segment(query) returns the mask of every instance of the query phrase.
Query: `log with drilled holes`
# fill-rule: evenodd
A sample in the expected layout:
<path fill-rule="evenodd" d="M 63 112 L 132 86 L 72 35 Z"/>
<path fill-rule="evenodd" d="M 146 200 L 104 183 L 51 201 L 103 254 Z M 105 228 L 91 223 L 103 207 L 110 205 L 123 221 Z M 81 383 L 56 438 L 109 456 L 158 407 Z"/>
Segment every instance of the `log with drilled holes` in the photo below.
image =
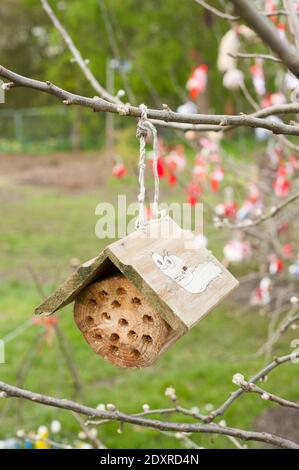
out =
<path fill-rule="evenodd" d="M 76 299 L 74 309 L 75 322 L 93 351 L 114 364 L 124 368 L 135 367 L 147 367 L 154 363 L 171 336 L 171 329 L 161 316 L 149 303 L 140 292 L 130 282 L 126 277 L 119 273 L 89 285 L 79 295 Z"/>

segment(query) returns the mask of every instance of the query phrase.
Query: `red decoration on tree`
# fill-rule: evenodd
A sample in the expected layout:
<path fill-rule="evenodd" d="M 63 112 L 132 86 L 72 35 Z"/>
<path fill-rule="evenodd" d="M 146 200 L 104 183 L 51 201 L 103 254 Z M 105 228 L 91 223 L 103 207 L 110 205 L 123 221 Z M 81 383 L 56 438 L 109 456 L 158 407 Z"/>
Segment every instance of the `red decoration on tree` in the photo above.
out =
<path fill-rule="evenodd" d="M 270 254 L 269 257 L 269 273 L 273 275 L 282 272 L 284 267 L 283 262 L 276 254 Z"/>
<path fill-rule="evenodd" d="M 219 190 L 221 181 L 223 180 L 224 176 L 224 172 L 223 168 L 218 167 L 214 169 L 214 170 L 212 173 L 210 183 L 211 188 L 213 192 L 217 192 Z"/>
<path fill-rule="evenodd" d="M 190 96 L 193 100 L 197 99 L 198 95 L 202 93 L 206 90 L 207 82 L 207 78 L 208 66 L 205 64 L 201 64 L 193 70 L 187 82 L 186 86 Z"/>
<path fill-rule="evenodd" d="M 113 175 L 114 176 L 119 179 L 123 178 L 126 175 L 127 171 L 127 170 L 123 164 L 119 163 L 113 167 L 112 173 Z"/>
<path fill-rule="evenodd" d="M 285 165 L 281 164 L 278 168 L 277 173 L 277 175 L 273 185 L 276 197 L 284 197 L 288 195 L 291 187 L 291 182 L 287 177 L 287 170 Z"/>

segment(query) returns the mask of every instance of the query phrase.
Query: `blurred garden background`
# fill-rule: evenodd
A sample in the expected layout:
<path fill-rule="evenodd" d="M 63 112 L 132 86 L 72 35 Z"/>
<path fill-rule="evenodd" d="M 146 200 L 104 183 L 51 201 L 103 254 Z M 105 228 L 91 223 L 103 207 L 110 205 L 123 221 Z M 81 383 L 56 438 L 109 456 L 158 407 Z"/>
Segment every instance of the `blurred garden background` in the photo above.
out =
<path fill-rule="evenodd" d="M 274 357 L 291 352 L 290 342 L 298 337 L 298 330 L 289 329 L 266 358 L 260 351 L 282 317 L 273 317 L 273 312 L 281 307 L 286 310 L 290 304 L 290 297 L 298 292 L 298 279 L 288 278 L 288 268 L 295 263 L 298 247 L 298 225 L 282 236 L 281 246 L 292 243 L 292 257 L 282 256 L 285 269 L 277 271 L 278 287 L 282 293 L 280 306 L 276 296 L 267 303 L 251 301 L 261 279 L 268 271 L 273 248 L 260 250 L 250 238 L 252 255 L 226 261 L 231 271 L 241 282 L 240 287 L 205 319 L 162 355 L 155 366 L 142 370 L 121 370 L 91 352 L 74 323 L 71 305 L 57 314 L 61 339 L 49 328 L 34 319 L 34 308 L 79 264 L 97 255 L 108 242 L 95 236 L 96 206 L 102 201 L 116 203 L 118 194 L 126 194 L 130 202 L 135 201 L 138 190 L 137 177 L 138 145 L 135 119 L 115 116 L 112 122 L 104 114 L 77 107 L 66 107 L 53 97 L 29 89 L 17 88 L 7 93 L 0 109 L 0 336 L 5 342 L 6 363 L 0 365 L 0 380 L 39 392 L 63 398 L 72 398 L 91 406 L 113 403 L 122 411 L 137 413 L 145 403 L 156 409 L 170 406 L 164 390 L 170 386 L 175 387 L 179 401 L 185 407 L 197 407 L 205 414 L 220 405 L 235 388 L 231 378 L 238 372 L 250 377 Z M 221 38 L 229 28 L 226 20 L 217 17 L 193 1 L 79 0 L 51 0 L 51 5 L 98 80 L 113 94 L 124 89 L 125 101 L 160 109 L 165 102 L 173 111 L 190 100 L 186 84 L 192 70 L 200 64 L 208 66 L 208 84 L 205 91 L 196 101 L 198 112 L 224 114 L 252 111 L 250 104 L 240 89 L 229 90 L 223 86 L 223 73 L 216 66 Z M 1 65 L 23 75 L 40 80 L 48 80 L 70 91 L 93 97 L 95 92 L 82 74 L 60 35 L 43 10 L 39 0 L 11 0 L 0 4 L 0 41 Z M 273 205 L 273 181 L 277 169 L 268 161 L 269 139 L 258 139 L 253 129 L 240 128 L 226 133 L 217 146 L 224 177 L 218 189 L 204 182 L 195 199 L 204 203 L 204 226 L 209 248 L 221 260 L 225 259 L 223 249 L 233 237 L 230 231 L 215 227 L 215 207 L 227 203 L 227 188 L 233 187 L 236 207 L 242 208 L 248 191 L 248 181 L 256 168 L 265 178 L 261 187 L 264 192 L 266 209 Z M 60 421 L 59 440 L 80 446 L 86 442 L 78 421 L 68 412 L 23 402 L 0 399 L 0 440 L 12 439 L 18 431 L 35 432 L 42 425 L 49 427 L 54 419 Z M 229 409 L 225 417 L 226 425 L 271 432 L 299 442 L 298 411 L 272 406 L 253 394 L 245 394 Z M 203 147 L 196 138 L 168 129 L 158 128 L 165 154 L 175 151 L 184 157 L 184 169 L 172 178 L 167 172 L 167 164 L 161 170 L 161 201 L 193 203 L 194 191 L 189 188 L 195 160 Z M 189 445 L 180 435 L 133 426 L 108 423 L 98 428 L 98 436 L 107 448 L 183 448 Z M 297 367 L 290 363 L 271 374 L 266 385 L 272 392 L 297 401 L 299 380 Z M 198 434 L 191 437 L 197 447 L 220 448 L 235 447 L 235 443 L 225 436 L 212 436 Z M 275 62 L 266 65 L 267 91 L 276 92 L 281 83 Z M 249 94 L 256 94 L 249 70 L 250 63 L 242 64 Z M 246 42 L 246 51 L 265 51 L 262 43 L 257 39 Z M 277 225 L 268 225 L 261 233 L 276 234 Z M 298 188 L 298 173 L 294 175 L 292 191 Z M 288 161 L 292 152 L 286 152 L 281 159 Z M 294 207 L 290 219 L 299 220 Z M 153 184 L 149 167 L 147 185 Z M 249 443 L 251 448 L 264 445 Z"/>

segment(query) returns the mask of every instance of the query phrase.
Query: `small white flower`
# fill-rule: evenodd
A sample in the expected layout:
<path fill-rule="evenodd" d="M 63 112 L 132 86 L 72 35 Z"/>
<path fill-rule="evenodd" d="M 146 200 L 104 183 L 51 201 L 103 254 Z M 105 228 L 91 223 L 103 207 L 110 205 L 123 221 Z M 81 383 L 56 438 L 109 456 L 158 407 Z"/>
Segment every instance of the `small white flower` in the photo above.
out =
<path fill-rule="evenodd" d="M 55 434 L 60 432 L 61 430 L 61 423 L 57 420 L 53 420 L 55 421 L 52 421 L 50 429 L 51 429 L 51 432 Z"/>
<path fill-rule="evenodd" d="M 262 399 L 265 400 L 269 400 L 270 399 L 270 395 L 268 393 L 264 392 L 261 396 Z"/>
<path fill-rule="evenodd" d="M 210 403 L 207 403 L 205 406 L 205 410 L 208 412 L 210 412 L 214 409 L 214 405 Z"/>
<path fill-rule="evenodd" d="M 198 414 L 200 411 L 199 407 L 195 406 L 190 409 L 190 410 L 192 414 Z"/>
<path fill-rule="evenodd" d="M 43 438 L 48 436 L 48 428 L 44 425 L 40 425 L 42 426 L 39 426 L 37 433 L 39 437 L 43 437 Z"/>
<path fill-rule="evenodd" d="M 148 412 L 150 410 L 150 406 L 148 404 L 144 404 L 143 403 L 142 408 L 144 412 Z"/>
<path fill-rule="evenodd" d="M 224 427 L 226 426 L 226 422 L 224 419 L 219 422 L 219 426 Z"/>
<path fill-rule="evenodd" d="M 116 411 L 116 406 L 114 404 L 110 403 L 108 403 L 107 406 L 107 410 L 111 412 Z"/>
<path fill-rule="evenodd" d="M 119 427 L 117 430 L 118 435 L 119 434 L 122 434 L 123 433 L 123 429 Z"/>
<path fill-rule="evenodd" d="M 105 404 L 101 403 L 102 404 L 98 404 L 96 408 L 97 410 L 102 411 L 106 411 L 106 407 Z"/>
<path fill-rule="evenodd" d="M 86 439 L 86 435 L 85 432 L 81 431 L 78 433 L 78 438 L 82 440 Z"/>
<path fill-rule="evenodd" d="M 299 301 L 299 300 L 297 296 L 293 296 L 290 298 L 290 302 L 292 305 L 296 305 Z"/>
<path fill-rule="evenodd" d="M 122 89 L 120 89 L 117 93 L 117 97 L 119 98 L 123 98 L 125 95 L 125 91 Z"/>
<path fill-rule="evenodd" d="M 90 64 L 90 60 L 89 59 L 85 59 L 84 61 L 86 65 L 89 65 Z"/>
<path fill-rule="evenodd" d="M 294 330 L 298 329 L 298 325 L 296 324 L 292 324 L 291 327 L 292 330 Z"/>
<path fill-rule="evenodd" d="M 0 392 L 0 398 L 7 398 L 8 397 L 7 393 L 3 391 L 4 392 Z"/>
<path fill-rule="evenodd" d="M 176 432 L 175 434 L 175 438 L 178 439 L 182 439 L 184 436 L 184 434 L 180 432 Z"/>
<path fill-rule="evenodd" d="M 176 393 L 176 389 L 175 391 L 174 387 L 170 386 L 168 387 L 167 387 L 165 391 L 165 395 L 166 397 L 171 399 L 172 401 L 176 401 L 177 398 Z"/>
<path fill-rule="evenodd" d="M 24 438 L 25 434 L 24 430 L 20 429 L 19 428 L 16 432 L 16 436 L 19 438 Z"/>
<path fill-rule="evenodd" d="M 98 434 L 98 432 L 96 428 L 91 428 L 89 431 L 89 437 L 92 439 L 96 439 Z"/>
<path fill-rule="evenodd" d="M 242 374 L 238 373 L 237 373 L 233 375 L 232 381 L 235 385 L 240 386 L 246 383 L 245 380 L 244 376 Z"/>

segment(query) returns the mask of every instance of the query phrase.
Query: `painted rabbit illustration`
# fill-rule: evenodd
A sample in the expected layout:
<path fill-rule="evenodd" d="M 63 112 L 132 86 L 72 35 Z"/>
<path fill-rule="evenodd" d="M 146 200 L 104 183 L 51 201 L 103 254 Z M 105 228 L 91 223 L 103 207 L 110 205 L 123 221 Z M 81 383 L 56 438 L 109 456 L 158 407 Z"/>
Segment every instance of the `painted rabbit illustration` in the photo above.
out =
<path fill-rule="evenodd" d="M 152 258 L 157 267 L 169 278 L 190 293 L 200 293 L 204 291 L 213 280 L 220 276 L 222 271 L 220 267 L 211 261 L 207 261 L 199 264 L 193 268 L 186 266 L 183 260 L 176 255 L 168 254 L 163 256 L 157 253 L 152 253 Z"/>

